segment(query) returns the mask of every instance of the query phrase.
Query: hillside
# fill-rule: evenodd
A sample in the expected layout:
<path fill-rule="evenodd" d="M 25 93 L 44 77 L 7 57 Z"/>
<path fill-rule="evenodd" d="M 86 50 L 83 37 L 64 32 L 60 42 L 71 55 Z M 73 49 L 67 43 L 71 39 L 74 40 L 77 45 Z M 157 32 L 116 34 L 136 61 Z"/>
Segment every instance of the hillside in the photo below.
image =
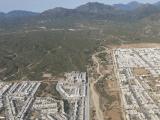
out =
<path fill-rule="evenodd" d="M 94 31 L 40 31 L 36 32 L 26 33 L 21 33 L 6 35 L 1 35 L 0 38 L 0 75 L 1 79 L 7 77 L 8 80 L 13 79 L 19 79 L 24 76 L 26 76 L 31 79 L 36 80 L 40 80 L 42 76 L 43 73 L 52 73 L 53 75 L 61 73 L 68 71 L 76 70 L 80 70 L 84 71 L 86 70 L 86 66 L 88 62 L 88 57 L 89 59 L 90 55 L 96 47 L 96 45 L 98 42 L 96 39 L 96 35 Z"/>
<path fill-rule="evenodd" d="M 86 71 L 86 66 L 89 62 L 91 54 L 93 53 L 100 44 L 104 43 L 109 45 L 112 44 L 138 43 L 143 42 L 160 42 L 160 27 L 159 23 L 160 19 L 160 11 L 158 3 L 154 4 L 143 4 L 135 2 L 132 2 L 128 4 L 107 5 L 99 3 L 89 3 L 80 6 L 74 9 L 58 8 L 47 10 L 41 13 L 36 13 L 24 11 L 14 11 L 7 13 L 0 13 L 0 79 L 13 80 L 18 80 L 24 77 L 34 80 L 41 80 L 44 73 L 52 73 L 53 75 L 57 75 L 67 71 L 78 70 Z M 131 5 L 132 9 L 128 9 Z"/>
<path fill-rule="evenodd" d="M 34 29 L 40 26 L 59 28 L 70 27 L 76 26 L 77 28 L 77 24 L 90 21 L 102 20 L 105 21 L 128 22 L 135 22 L 160 12 L 160 7 L 159 2 L 158 2 L 154 4 L 144 4 L 136 2 L 131 2 L 127 4 L 122 4 L 108 5 L 96 2 L 91 2 L 86 4 L 85 4 L 78 7 L 74 9 L 61 8 L 61 7 L 56 8 L 47 10 L 41 13 L 35 13 L 27 11 L 12 11 L 8 13 L 0 13 L 0 26 L 2 30 L 7 31 L 14 31 L 18 29 L 22 30 L 23 29 Z"/>

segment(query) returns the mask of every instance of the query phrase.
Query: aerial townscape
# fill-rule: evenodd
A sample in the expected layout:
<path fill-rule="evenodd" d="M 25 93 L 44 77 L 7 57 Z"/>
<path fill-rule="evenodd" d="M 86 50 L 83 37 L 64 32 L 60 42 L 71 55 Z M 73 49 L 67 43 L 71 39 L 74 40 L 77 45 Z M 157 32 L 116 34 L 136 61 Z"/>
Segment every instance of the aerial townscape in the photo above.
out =
<path fill-rule="evenodd" d="M 33 0 L 0 0 L 0 120 L 160 120 L 160 1 L 156 0 L 141 0 L 137 1 L 123 0 Z"/>
<path fill-rule="evenodd" d="M 159 120 L 160 118 L 160 83 L 159 79 L 160 73 L 160 48 L 121 48 L 123 49 L 119 48 L 114 50 L 114 60 L 116 76 L 119 84 L 121 97 L 124 116 L 126 120 Z"/>
<path fill-rule="evenodd" d="M 10 82 L 8 83 L 4 82 L 0 82 L 0 109 L 1 114 L 0 119 L 13 120 L 45 120 L 89 120 L 89 90 L 89 86 L 86 72 L 75 72 L 75 71 L 70 73 L 66 73 L 65 76 L 66 79 L 62 80 L 57 83 L 56 88 L 59 93 L 62 97 L 62 99 L 57 100 L 52 97 L 48 96 L 45 97 L 39 96 L 36 94 L 42 83 L 38 81 L 28 81 Z M 64 101 L 62 100 L 66 100 L 68 104 L 67 108 L 64 107 Z M 67 109 L 67 114 L 64 109 Z"/>

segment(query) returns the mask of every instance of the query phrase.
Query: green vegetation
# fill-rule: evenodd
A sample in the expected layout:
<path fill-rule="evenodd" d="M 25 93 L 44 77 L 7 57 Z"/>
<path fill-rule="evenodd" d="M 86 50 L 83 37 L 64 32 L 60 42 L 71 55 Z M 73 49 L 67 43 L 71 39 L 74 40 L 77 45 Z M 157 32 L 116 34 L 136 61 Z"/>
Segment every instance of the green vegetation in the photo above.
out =
<path fill-rule="evenodd" d="M 75 70 L 79 70 L 86 71 L 86 66 L 88 62 L 89 57 L 96 47 L 98 43 L 99 42 L 94 39 L 96 34 L 95 31 L 91 31 L 88 30 L 84 31 L 76 31 L 42 31 L 27 33 L 21 33 L 5 35 L 1 35 L 0 38 L 0 50 L 4 52 L 0 52 L 0 68 L 2 69 L 6 68 L 8 69 L 1 73 L 2 78 L 6 77 L 10 80 L 16 79 L 20 79 L 25 76 L 32 80 L 41 80 L 42 78 L 42 74 L 46 72 L 47 73 L 51 73 L 54 75 L 65 72 Z M 15 74 L 15 76 L 9 77 L 9 76 L 13 74 Z"/>
<path fill-rule="evenodd" d="M 70 110 L 70 104 L 67 100 L 63 100 L 64 104 L 64 112 L 68 114 L 69 114 Z"/>
<path fill-rule="evenodd" d="M 97 57 L 100 58 L 101 61 L 106 61 L 107 59 L 106 56 L 107 58 L 107 53 L 100 53 L 100 55 L 99 53 Z M 108 62 L 109 61 L 107 61 L 107 62 Z"/>
<path fill-rule="evenodd" d="M 9 80 L 19 80 L 23 78 L 27 78 L 31 80 L 42 80 L 43 73 L 52 73 L 53 75 L 57 75 L 61 73 L 76 70 L 82 71 L 86 71 L 86 65 L 88 64 L 90 56 L 96 49 L 100 45 L 117 45 L 135 43 L 153 42 L 158 43 L 160 42 L 160 35 L 159 14 L 160 10 L 158 6 L 147 5 L 143 5 L 139 8 L 135 9 L 132 11 L 119 10 L 113 6 L 106 5 L 97 3 L 89 3 L 72 10 L 60 8 L 55 9 L 46 11 L 42 13 L 26 13 L 26 16 L 18 16 L 25 11 L 16 11 L 11 14 L 12 17 L 5 17 L 5 13 L 0 16 L 0 25 L 1 29 L 0 38 L 0 79 Z M 72 28 L 77 31 L 67 30 Z M 106 59 L 102 56 L 100 56 L 103 60 Z M 55 29 L 62 29 L 56 31 Z"/>
<path fill-rule="evenodd" d="M 97 91 L 100 95 L 101 96 L 102 96 L 100 103 L 104 103 L 105 100 L 105 103 L 110 105 L 110 104 L 116 100 L 115 96 L 108 95 L 110 94 L 107 92 L 107 87 L 105 77 L 103 78 L 96 83 L 95 86 Z M 103 102 L 101 101 L 104 100 Z"/>
<path fill-rule="evenodd" d="M 55 82 L 42 83 L 44 82 L 42 82 L 36 94 L 36 96 L 41 97 L 51 96 L 55 98 L 56 99 L 60 100 L 61 99 L 61 95 L 59 93 L 56 89 L 57 82 L 53 83 Z"/>
<path fill-rule="evenodd" d="M 25 33 L 25 32 L 11 34 L 1 34 L 0 37 L 0 79 L 7 77 L 8 80 L 12 80 L 19 79 L 23 78 L 25 76 L 32 80 L 41 80 L 43 73 L 52 73 L 53 75 L 57 75 L 64 72 L 71 71 L 75 70 L 86 71 L 86 65 L 88 64 L 90 56 L 96 49 L 100 44 L 111 45 L 115 45 L 135 43 L 151 42 L 155 42 L 160 43 L 159 30 L 160 26 L 158 26 L 158 22 L 153 23 L 145 19 L 145 22 L 140 21 L 134 22 L 119 22 L 119 23 L 111 21 L 98 21 L 82 22 L 82 25 L 86 27 L 81 30 L 76 31 L 62 30 L 58 31 L 44 30 Z M 105 57 L 102 56 L 100 56 L 104 61 Z M 89 30 L 89 28 L 92 26 L 93 30 Z"/>
<path fill-rule="evenodd" d="M 51 84 L 50 88 L 49 93 L 51 93 L 54 98 L 59 100 L 59 99 L 63 98 L 62 97 L 58 91 L 57 92 L 56 87 L 57 83 L 53 84 Z"/>

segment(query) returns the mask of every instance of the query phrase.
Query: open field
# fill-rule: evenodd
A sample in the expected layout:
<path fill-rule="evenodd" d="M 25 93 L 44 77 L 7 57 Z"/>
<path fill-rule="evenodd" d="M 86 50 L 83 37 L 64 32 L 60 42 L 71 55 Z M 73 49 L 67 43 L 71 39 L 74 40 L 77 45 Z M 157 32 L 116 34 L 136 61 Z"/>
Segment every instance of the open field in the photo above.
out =
<path fill-rule="evenodd" d="M 96 47 L 98 43 L 96 35 L 96 31 L 85 30 L 83 31 L 77 31 L 61 30 L 59 31 L 36 31 L 27 33 L 22 31 L 21 33 L 17 33 L 4 35 L 0 35 L 0 80 L 11 81 L 16 80 L 20 80 L 25 77 L 26 79 L 35 80 L 43 80 L 43 77 L 44 73 L 53 75 L 53 76 L 62 74 L 65 72 L 69 72 L 75 70 L 86 71 L 86 66 L 88 63 L 90 57 Z"/>
<path fill-rule="evenodd" d="M 119 91 L 117 81 L 114 75 L 114 72 L 112 60 L 111 54 L 112 56 L 112 50 L 105 47 L 103 48 L 106 48 L 102 50 L 97 52 L 92 56 L 94 72 L 93 73 L 93 78 L 91 82 L 91 98 L 93 105 L 91 109 L 91 113 L 94 113 L 90 116 L 93 117 L 90 119 L 101 120 L 122 120 L 121 105 L 120 99 L 119 96 Z"/>
<path fill-rule="evenodd" d="M 160 46 L 160 44 L 158 43 L 135 43 L 137 44 L 132 43 L 131 44 L 127 44 L 117 45 L 111 45 L 111 48 L 153 48 L 151 47 L 155 48 L 159 48 Z"/>
<path fill-rule="evenodd" d="M 144 68 L 133 68 L 133 73 L 135 76 L 139 76 L 146 75 L 144 76 L 150 75 L 150 72 Z"/>

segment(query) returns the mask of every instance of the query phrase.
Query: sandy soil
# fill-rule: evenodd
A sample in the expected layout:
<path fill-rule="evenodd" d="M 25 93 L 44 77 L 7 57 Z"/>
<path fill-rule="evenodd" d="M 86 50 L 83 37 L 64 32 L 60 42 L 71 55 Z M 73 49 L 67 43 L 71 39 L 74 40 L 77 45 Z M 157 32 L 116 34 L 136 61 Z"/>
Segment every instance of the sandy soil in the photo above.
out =
<path fill-rule="evenodd" d="M 107 82 L 108 86 L 107 90 L 109 94 L 110 95 L 115 97 L 116 99 L 113 103 L 109 105 L 109 108 L 111 108 L 106 111 L 105 112 L 106 115 L 104 116 L 108 116 L 107 117 L 112 119 L 113 120 L 121 120 L 122 118 L 121 106 L 121 102 L 119 96 L 119 91 L 116 80 L 108 80 Z"/>
<path fill-rule="evenodd" d="M 156 48 L 160 48 L 160 43 L 138 43 L 136 44 L 127 44 L 119 45 L 115 46 L 117 45 L 113 46 L 115 45 L 111 46 L 111 48 L 150 48 L 151 47 Z"/>
<path fill-rule="evenodd" d="M 100 100 L 99 102 L 100 99 L 98 94 L 95 89 L 94 85 L 95 85 L 97 81 L 103 77 L 103 75 L 100 71 L 100 65 L 98 59 L 96 57 L 99 53 L 106 52 L 104 51 L 100 52 L 98 52 L 93 55 L 92 58 L 93 61 L 96 66 L 96 73 L 100 75 L 97 80 L 93 80 L 90 85 L 91 94 L 91 98 L 93 102 L 93 106 L 95 107 L 96 113 L 96 118 L 99 120 L 104 120 L 104 118 L 102 110 L 100 108 Z"/>
<path fill-rule="evenodd" d="M 115 108 L 110 111 L 108 111 L 107 116 L 112 116 L 109 118 L 113 118 L 110 120 L 121 120 L 121 116 L 120 118 L 121 114 L 119 111 L 119 108 Z"/>
<path fill-rule="evenodd" d="M 92 99 L 96 112 L 96 118 L 99 120 L 104 120 L 102 111 L 101 111 L 99 103 L 100 103 L 99 98 L 99 96 L 95 90 L 94 85 L 94 83 L 91 83 L 91 88 L 90 86 L 91 90 L 91 93 Z"/>
<path fill-rule="evenodd" d="M 99 74 L 99 78 L 91 82 L 90 86 L 91 92 L 91 98 L 93 102 L 93 104 L 95 111 L 95 116 L 97 116 L 93 119 L 104 120 L 121 120 L 122 116 L 121 107 L 121 102 L 119 96 L 119 90 L 117 85 L 116 78 L 113 79 L 115 80 L 106 80 L 106 92 L 111 96 L 113 96 L 117 99 L 110 104 L 106 104 L 106 100 L 108 99 L 101 99 L 102 95 L 101 97 L 98 92 L 97 92 L 95 87 L 94 87 L 97 82 L 103 77 L 107 74 L 113 74 L 115 73 L 111 73 L 112 69 L 113 69 L 113 65 L 103 66 L 97 57 L 96 57 L 99 53 L 106 52 L 106 49 L 103 51 L 95 53 L 92 57 L 92 59 L 96 67 L 95 74 Z"/>
<path fill-rule="evenodd" d="M 134 72 L 135 76 L 138 76 L 147 75 L 145 76 L 150 75 L 150 72 L 144 68 L 133 68 L 133 74 Z"/>

